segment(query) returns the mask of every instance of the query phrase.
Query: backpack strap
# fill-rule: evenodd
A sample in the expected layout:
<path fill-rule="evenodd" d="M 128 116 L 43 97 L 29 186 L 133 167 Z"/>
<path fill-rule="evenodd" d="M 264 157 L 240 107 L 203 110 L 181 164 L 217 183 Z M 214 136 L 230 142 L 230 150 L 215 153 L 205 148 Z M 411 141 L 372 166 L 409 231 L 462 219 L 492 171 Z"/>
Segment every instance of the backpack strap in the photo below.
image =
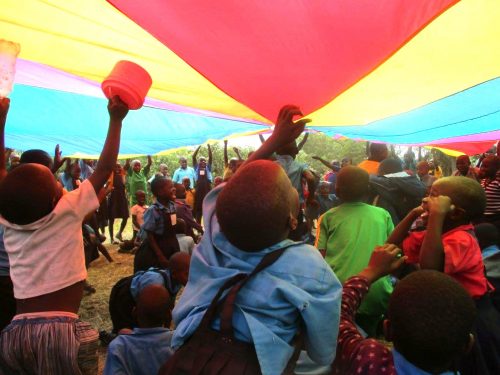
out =
<path fill-rule="evenodd" d="M 293 243 L 280 249 L 267 254 L 263 258 L 250 274 L 244 273 L 237 274 L 225 282 L 221 287 L 216 295 L 213 299 L 209 307 L 205 313 L 200 324 L 200 328 L 208 329 L 212 320 L 214 319 L 218 312 L 222 310 L 221 317 L 221 333 L 232 338 L 233 336 L 232 317 L 234 309 L 234 301 L 238 292 L 246 283 L 249 279 L 267 267 L 273 264 L 284 252 L 287 248 L 296 244 L 297 243 Z M 221 299 L 221 297 L 225 291 L 230 288 L 232 288 L 227 295 Z M 224 302 L 230 297 L 229 304 Z"/>

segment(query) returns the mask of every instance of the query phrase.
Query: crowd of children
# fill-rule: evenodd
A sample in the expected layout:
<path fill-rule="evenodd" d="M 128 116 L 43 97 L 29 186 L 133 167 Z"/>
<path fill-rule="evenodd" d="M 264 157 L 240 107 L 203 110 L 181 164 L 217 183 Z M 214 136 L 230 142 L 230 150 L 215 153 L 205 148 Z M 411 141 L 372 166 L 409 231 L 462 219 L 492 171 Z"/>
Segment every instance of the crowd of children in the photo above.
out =
<path fill-rule="evenodd" d="M 480 167 L 473 167 L 468 156 L 458 157 L 454 176 L 445 177 L 437 162 L 418 161 L 408 152 L 402 161 L 391 156 L 385 144 L 370 144 L 368 159 L 355 167 L 349 158 L 331 162 L 314 157 L 330 169 L 323 182 L 307 165 L 295 160 L 307 137 L 296 143 L 307 122 L 297 106 L 283 106 L 271 136 L 245 160 L 239 157 L 228 161 L 226 141 L 224 177 L 212 176 L 212 149 L 208 146 L 208 158 L 198 157 L 201 145 L 192 156 L 192 168 L 183 156 L 171 179 L 166 164 L 150 177 L 151 156 L 144 168 L 138 160 L 117 163 L 122 123 L 129 110 L 117 96 L 107 104 L 110 117 L 108 133 L 98 162 L 65 160 L 57 146 L 53 160 L 44 150 L 30 150 L 0 158 L 0 374 L 98 374 L 98 343 L 109 345 L 103 374 L 418 374 L 500 374 L 500 233 L 500 158 L 492 154 L 481 159 Z M 103 242 L 103 223 L 109 225 L 109 240 L 125 248 L 123 234 L 131 215 L 134 273 L 118 281 L 110 292 L 109 306 L 113 332 L 100 332 L 77 316 L 86 285 L 90 250 L 109 256 Z M 10 102 L 0 98 L 0 152 L 5 153 L 4 134 Z M 121 219 L 120 229 L 114 236 L 114 219 Z M 153 203 L 146 205 L 148 191 L 153 194 Z M 66 163 L 63 173 L 57 172 Z"/>

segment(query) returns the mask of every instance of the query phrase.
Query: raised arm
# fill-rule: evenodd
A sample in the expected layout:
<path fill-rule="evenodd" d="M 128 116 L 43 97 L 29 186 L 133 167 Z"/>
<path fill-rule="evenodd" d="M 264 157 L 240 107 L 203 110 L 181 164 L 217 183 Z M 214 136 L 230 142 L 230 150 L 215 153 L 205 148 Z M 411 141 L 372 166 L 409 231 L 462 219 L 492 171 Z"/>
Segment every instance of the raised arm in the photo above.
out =
<path fill-rule="evenodd" d="M 262 145 L 265 141 L 265 139 L 263 135 L 263 134 L 259 134 L 259 138 L 261 142 Z"/>
<path fill-rule="evenodd" d="M 318 203 L 315 200 L 316 182 L 316 180 L 314 176 L 310 170 L 305 170 L 303 173 L 303 177 L 305 178 L 309 193 L 306 203 L 309 205 L 314 205 Z"/>
<path fill-rule="evenodd" d="M 307 141 L 309 134 L 310 133 L 305 133 L 304 137 L 302 139 L 299 143 L 297 147 L 297 150 L 300 151 L 303 147 Z"/>
<path fill-rule="evenodd" d="M 151 155 L 147 155 L 147 163 L 145 167 L 144 168 L 144 175 L 147 177 L 149 175 L 152 163 L 152 159 Z"/>
<path fill-rule="evenodd" d="M 396 226 L 391 234 L 385 243 L 393 244 L 397 246 L 401 246 L 402 242 L 408 235 L 408 233 L 413 223 L 424 211 L 421 205 L 408 213 L 406 217 Z"/>
<path fill-rule="evenodd" d="M 320 158 L 322 157 L 316 156 L 312 156 L 312 159 L 317 160 L 327 167 L 327 168 L 331 169 L 332 168 L 332 164 L 324 159 Z"/>
<path fill-rule="evenodd" d="M 108 110 L 110 117 L 110 121 L 108 131 L 104 146 L 99 158 L 97 166 L 93 174 L 89 178 L 89 180 L 92 184 L 97 195 L 108 179 L 108 178 L 115 168 L 120 145 L 120 141 L 122 122 L 128 112 L 128 108 L 117 95 L 109 100 L 108 105 Z"/>
<path fill-rule="evenodd" d="M 208 165 L 211 170 L 213 157 L 212 150 L 210 144 L 207 144 L 208 152 Z"/>
<path fill-rule="evenodd" d="M 237 156 L 239 160 L 243 160 L 243 158 L 241 156 L 239 149 L 237 147 L 233 147 L 233 150 Z"/>
<path fill-rule="evenodd" d="M 0 156 L 1 154 L 0 161 L 0 182 L 7 175 L 5 155 L 5 128 L 7 116 L 10 104 L 10 98 L 2 98 L 0 101 Z"/>
<path fill-rule="evenodd" d="M 61 157 L 62 153 L 60 150 L 60 147 L 58 143 L 55 148 L 53 163 L 52 172 L 54 175 L 64 163 L 65 162 L 69 159 L 67 158 L 63 158 Z"/>
<path fill-rule="evenodd" d="M 436 197 L 428 197 L 428 204 L 429 215 L 426 233 L 421 247 L 419 263 L 422 269 L 431 269 L 443 272 L 444 268 L 445 255 L 442 240 L 443 225 L 448 213 L 454 209 L 450 198 L 446 196 L 440 196 Z"/>
<path fill-rule="evenodd" d="M 228 160 L 227 147 L 228 141 L 226 140 L 224 140 L 224 154 L 223 152 L 224 158 L 224 165 L 226 169 L 228 166 Z"/>
<path fill-rule="evenodd" d="M 126 159 L 126 161 L 123 167 L 124 170 L 127 171 L 131 168 L 130 167 L 131 159 Z"/>
<path fill-rule="evenodd" d="M 192 156 L 192 162 L 193 168 L 195 168 L 196 170 L 197 162 L 197 156 L 199 151 L 201 147 L 201 145 L 197 147 Z"/>
<path fill-rule="evenodd" d="M 295 140 L 304 130 L 306 123 L 310 122 L 311 120 L 303 118 L 295 122 L 293 120 L 293 116 L 303 116 L 298 106 L 292 105 L 286 105 L 280 110 L 274 130 L 270 137 L 263 143 L 259 149 L 257 149 L 245 163 L 246 163 L 256 160 L 269 158 L 273 153 L 281 147 Z"/>

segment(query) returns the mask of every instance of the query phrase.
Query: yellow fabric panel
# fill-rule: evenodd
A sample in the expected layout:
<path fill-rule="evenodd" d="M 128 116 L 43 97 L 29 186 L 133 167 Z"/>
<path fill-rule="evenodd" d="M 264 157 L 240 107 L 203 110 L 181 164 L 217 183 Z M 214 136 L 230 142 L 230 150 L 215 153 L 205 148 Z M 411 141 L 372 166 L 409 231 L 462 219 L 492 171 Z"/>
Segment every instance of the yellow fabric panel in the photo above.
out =
<path fill-rule="evenodd" d="M 428 146 L 425 146 L 425 148 L 430 150 L 434 148 L 440 151 L 449 156 L 456 157 L 460 156 L 461 155 L 465 155 L 464 152 L 453 150 L 445 148 Z"/>
<path fill-rule="evenodd" d="M 21 44 L 21 58 L 38 62 L 99 82 L 105 78 L 117 61 L 123 59 L 133 61 L 144 67 L 153 77 L 153 85 L 149 93 L 150 97 L 181 105 L 267 122 L 264 118 L 224 93 L 202 76 L 156 39 L 104 0 L 2 0 L 0 15 L 0 38 L 14 41 Z"/>
<path fill-rule="evenodd" d="M 500 0 L 463 0 L 438 17 L 400 50 L 374 71 L 324 107 L 306 116 L 312 119 L 313 126 L 324 125 L 361 125 L 422 106 L 490 79 L 500 76 Z"/>

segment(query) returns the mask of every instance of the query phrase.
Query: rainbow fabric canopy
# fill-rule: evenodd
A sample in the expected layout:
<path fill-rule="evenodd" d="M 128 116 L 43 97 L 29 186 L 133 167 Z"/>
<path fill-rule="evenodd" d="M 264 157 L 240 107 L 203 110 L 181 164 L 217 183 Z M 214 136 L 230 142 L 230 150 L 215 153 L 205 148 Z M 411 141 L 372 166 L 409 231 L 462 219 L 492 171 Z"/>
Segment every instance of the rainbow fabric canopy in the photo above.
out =
<path fill-rule="evenodd" d="M 7 128 L 6 144 L 19 149 L 40 148 L 51 150 L 57 142 L 66 154 L 96 155 L 101 150 L 107 126 L 106 102 L 99 85 L 118 60 L 131 60 L 143 66 L 152 76 L 153 84 L 144 108 L 130 113 L 125 121 L 120 154 L 153 154 L 172 148 L 203 143 L 208 140 L 267 130 L 283 104 L 296 103 L 312 121 L 310 128 L 334 136 L 399 144 L 432 145 L 472 153 L 486 151 L 500 136 L 500 2 L 496 0 L 317 0 L 182 1 L 88 0 L 3 0 L 0 18 L 0 37 L 22 45 Z"/>

